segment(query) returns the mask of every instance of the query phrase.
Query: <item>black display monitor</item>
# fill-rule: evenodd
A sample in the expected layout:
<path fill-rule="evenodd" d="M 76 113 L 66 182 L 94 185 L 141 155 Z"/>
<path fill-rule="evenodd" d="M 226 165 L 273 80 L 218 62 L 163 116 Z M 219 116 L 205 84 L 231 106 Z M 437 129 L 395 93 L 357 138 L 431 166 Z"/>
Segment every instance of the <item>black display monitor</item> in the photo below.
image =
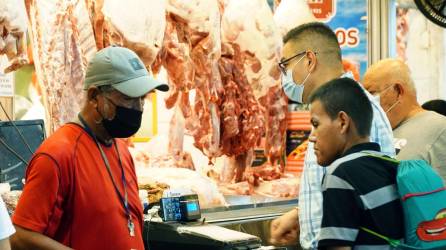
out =
<path fill-rule="evenodd" d="M 0 122 L 0 181 L 9 183 L 11 187 L 11 190 L 21 190 L 23 187 L 23 180 L 27 165 L 24 163 L 30 161 L 32 155 L 35 151 L 38 148 L 45 138 L 45 129 L 43 120 L 22 120 L 20 121 L 4 121 Z M 14 122 L 15 128 L 13 125 Z"/>

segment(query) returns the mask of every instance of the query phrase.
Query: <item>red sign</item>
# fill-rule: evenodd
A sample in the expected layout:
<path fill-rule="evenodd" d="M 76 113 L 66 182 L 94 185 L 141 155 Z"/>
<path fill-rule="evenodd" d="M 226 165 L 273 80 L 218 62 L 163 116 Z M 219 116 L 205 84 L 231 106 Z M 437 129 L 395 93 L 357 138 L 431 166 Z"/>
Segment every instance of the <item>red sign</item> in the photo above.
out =
<path fill-rule="evenodd" d="M 335 15 L 336 11 L 336 0 L 307 0 L 309 6 L 312 11 L 314 16 L 320 21 L 327 22 Z"/>

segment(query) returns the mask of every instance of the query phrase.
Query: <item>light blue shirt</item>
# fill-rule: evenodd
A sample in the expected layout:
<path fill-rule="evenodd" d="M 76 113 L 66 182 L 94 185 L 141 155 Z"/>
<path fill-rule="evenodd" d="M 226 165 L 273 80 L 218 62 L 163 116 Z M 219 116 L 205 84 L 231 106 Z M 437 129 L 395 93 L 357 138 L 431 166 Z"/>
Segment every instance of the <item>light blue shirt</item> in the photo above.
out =
<path fill-rule="evenodd" d="M 314 151 L 314 145 L 310 142 L 305 156 L 303 172 L 301 177 L 299 197 L 299 212 L 300 234 L 300 244 L 305 249 L 316 249 L 321 228 L 322 216 L 322 192 L 321 187 L 322 183 L 322 179 L 326 171 L 326 168 L 319 166 Z M 370 140 L 379 144 L 383 153 L 390 156 L 395 156 L 395 151 L 393 143 L 393 136 L 391 127 L 387 117 L 380 104 L 369 92 L 364 89 L 367 96 L 371 102 L 373 111 L 373 118 L 370 136 Z M 353 78 L 351 71 L 340 76 L 345 77 Z"/>

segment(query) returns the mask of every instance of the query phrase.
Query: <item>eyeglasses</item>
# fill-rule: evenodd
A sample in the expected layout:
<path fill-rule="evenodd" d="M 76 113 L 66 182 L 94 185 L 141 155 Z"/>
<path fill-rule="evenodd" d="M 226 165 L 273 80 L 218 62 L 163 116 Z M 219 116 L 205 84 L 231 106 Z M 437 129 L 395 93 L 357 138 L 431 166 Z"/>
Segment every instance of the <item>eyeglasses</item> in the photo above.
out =
<path fill-rule="evenodd" d="M 302 56 L 307 52 L 305 51 L 298 53 L 278 63 L 278 65 L 281 70 L 283 74 L 286 74 L 286 69 L 289 63 L 290 62 L 294 59 L 300 56 Z"/>
<path fill-rule="evenodd" d="M 281 70 L 283 74 L 286 74 L 286 69 L 289 63 L 294 59 L 300 56 L 306 55 L 304 54 L 310 51 L 305 51 L 301 52 L 294 55 L 289 58 L 286 59 L 278 63 L 278 65 Z M 313 52 L 316 56 L 319 52 Z M 301 60 L 300 58 L 299 61 Z"/>

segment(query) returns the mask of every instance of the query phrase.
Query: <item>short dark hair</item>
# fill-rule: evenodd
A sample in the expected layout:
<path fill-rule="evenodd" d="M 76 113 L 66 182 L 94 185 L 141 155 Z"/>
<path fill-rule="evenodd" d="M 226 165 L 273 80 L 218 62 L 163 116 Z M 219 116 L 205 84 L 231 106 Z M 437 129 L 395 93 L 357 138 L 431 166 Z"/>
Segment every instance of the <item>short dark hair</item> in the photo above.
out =
<path fill-rule="evenodd" d="M 422 105 L 422 108 L 427 110 L 434 111 L 444 116 L 446 116 L 446 100 L 436 99 L 427 102 Z"/>
<path fill-rule="evenodd" d="M 340 62 L 342 61 L 340 45 L 339 45 L 336 34 L 334 32 L 330 27 L 323 23 L 319 22 L 312 22 L 303 24 L 296 27 L 291 30 L 284 36 L 283 41 L 284 44 L 291 42 L 301 45 L 306 48 L 311 48 L 319 52 L 333 52 L 329 54 L 335 55 L 329 59 L 335 60 Z"/>
<path fill-rule="evenodd" d="M 373 110 L 369 99 L 359 84 L 352 79 L 344 77 L 332 80 L 318 88 L 310 97 L 310 103 L 319 100 L 327 113 L 332 120 L 336 119 L 340 111 L 343 111 L 351 118 L 355 125 L 358 135 L 362 137 L 369 136 L 373 117 Z"/>
<path fill-rule="evenodd" d="M 111 85 L 100 85 L 102 86 L 98 86 L 98 89 L 103 93 L 109 93 L 115 90 L 117 90 Z"/>

